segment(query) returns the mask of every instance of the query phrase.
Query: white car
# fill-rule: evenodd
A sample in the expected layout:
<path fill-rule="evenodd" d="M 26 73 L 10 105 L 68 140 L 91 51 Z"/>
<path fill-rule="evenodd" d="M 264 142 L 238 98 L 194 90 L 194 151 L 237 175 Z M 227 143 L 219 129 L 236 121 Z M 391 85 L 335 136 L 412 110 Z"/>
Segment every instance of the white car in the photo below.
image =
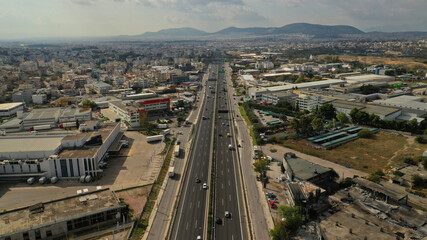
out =
<path fill-rule="evenodd" d="M 209 188 L 207 187 L 207 183 L 204 183 L 203 185 L 203 189 L 207 190 L 205 189 Z"/>

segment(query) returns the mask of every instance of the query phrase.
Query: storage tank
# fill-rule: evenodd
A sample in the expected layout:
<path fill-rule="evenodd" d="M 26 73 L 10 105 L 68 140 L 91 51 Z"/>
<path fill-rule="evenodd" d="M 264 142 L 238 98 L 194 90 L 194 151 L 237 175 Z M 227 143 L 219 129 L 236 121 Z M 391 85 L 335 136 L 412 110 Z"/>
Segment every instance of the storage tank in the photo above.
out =
<path fill-rule="evenodd" d="M 92 181 L 92 177 L 89 175 L 88 174 L 85 178 L 85 182 L 87 182 L 87 183 Z"/>
<path fill-rule="evenodd" d="M 57 182 L 58 180 L 59 179 L 55 176 L 51 178 L 50 179 L 51 183 L 53 183 L 53 184 Z"/>
<path fill-rule="evenodd" d="M 47 178 L 46 177 L 42 177 L 39 179 L 39 183 L 42 184 L 46 183 L 47 182 Z"/>
<path fill-rule="evenodd" d="M 27 179 L 27 183 L 31 185 L 32 184 L 35 182 L 35 178 L 33 177 L 31 177 Z"/>

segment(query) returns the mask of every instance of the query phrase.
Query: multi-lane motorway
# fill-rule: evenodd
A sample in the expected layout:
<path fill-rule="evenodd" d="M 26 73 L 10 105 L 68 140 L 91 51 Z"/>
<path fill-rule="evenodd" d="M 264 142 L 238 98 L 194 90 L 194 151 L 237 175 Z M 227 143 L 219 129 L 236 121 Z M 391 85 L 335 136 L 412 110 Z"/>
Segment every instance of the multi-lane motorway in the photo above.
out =
<path fill-rule="evenodd" d="M 220 63 L 219 68 L 217 101 L 215 159 L 214 190 L 214 200 L 213 204 L 214 208 L 213 239 L 228 239 L 232 240 L 241 239 L 248 239 L 246 220 L 242 197 L 242 186 L 238 166 L 239 166 L 236 153 L 237 148 L 234 137 L 232 115 L 230 111 L 226 80 L 224 70 L 224 64 Z M 227 217 L 225 212 L 229 212 Z"/>
<path fill-rule="evenodd" d="M 195 239 L 199 236 L 206 236 L 207 218 L 207 206 L 209 193 L 210 173 L 210 169 L 212 153 L 214 113 L 215 103 L 216 81 L 207 81 L 206 97 L 201 114 L 202 119 L 199 121 L 196 135 L 193 142 L 194 146 L 190 156 L 189 156 L 186 176 L 184 176 L 182 191 L 178 204 L 176 215 L 172 224 L 171 239 Z M 218 76 L 218 69 L 217 65 L 212 65 L 209 69 L 210 73 L 209 79 L 216 80 Z M 204 182 L 208 185 L 208 189 L 203 189 Z M 200 178 L 200 183 L 195 180 Z"/>

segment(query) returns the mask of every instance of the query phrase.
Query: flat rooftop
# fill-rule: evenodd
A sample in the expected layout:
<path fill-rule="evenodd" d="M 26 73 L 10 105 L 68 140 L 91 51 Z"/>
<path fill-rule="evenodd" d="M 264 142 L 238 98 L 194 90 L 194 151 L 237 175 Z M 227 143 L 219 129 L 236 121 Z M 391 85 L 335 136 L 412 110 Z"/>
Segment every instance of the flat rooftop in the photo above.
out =
<path fill-rule="evenodd" d="M 289 156 L 286 160 L 290 166 L 296 178 L 303 180 L 308 180 L 318 175 L 331 171 L 333 169 L 327 168 L 322 166 L 308 161 L 304 159 L 298 157 L 294 158 L 289 158 Z"/>
<path fill-rule="evenodd" d="M 48 152 L 55 151 L 61 144 L 61 140 L 66 136 L 23 136 L 17 137 L 0 137 L 0 158 L 4 154 L 12 152 L 39 152 L 44 151 Z M 8 157 L 7 155 L 3 157 Z M 48 157 L 50 156 L 45 156 Z"/>
<path fill-rule="evenodd" d="M 60 113 L 60 108 L 46 108 L 44 109 L 33 109 L 24 119 L 24 121 L 34 120 L 49 119 L 55 119 Z"/>
<path fill-rule="evenodd" d="M 4 103 L 0 104 L 0 111 L 3 110 L 8 110 L 21 105 L 25 105 L 23 104 L 25 103 L 19 102 L 15 103 Z"/>
<path fill-rule="evenodd" d="M 102 146 L 95 146 L 91 147 L 74 149 L 63 149 L 59 154 L 60 159 L 78 158 L 93 157 L 99 149 Z M 100 129 L 97 131 L 83 133 L 79 136 L 86 135 L 86 141 L 90 141 L 91 137 L 98 135 L 101 135 L 103 143 L 105 142 L 105 141 L 111 133 L 114 128 L 118 123 L 112 123 L 104 126 Z"/>
<path fill-rule="evenodd" d="M 326 86 L 336 84 L 345 83 L 345 81 L 344 80 L 336 79 L 329 79 L 327 80 L 326 80 L 310 82 L 295 84 L 289 84 L 281 86 L 270 87 L 266 88 L 269 91 L 273 92 L 280 91 L 291 90 L 295 88 L 301 89 L 313 87 Z"/>
<path fill-rule="evenodd" d="M 68 219 L 102 210 L 105 210 L 111 207 L 119 205 L 119 203 L 110 190 L 107 189 L 86 194 L 77 195 L 73 197 L 65 198 L 40 204 L 43 210 L 37 211 L 38 210 L 31 211 L 30 209 L 35 206 L 30 206 L 20 209 L 0 213 L 0 235 L 2 235 L 43 225 L 55 222 L 65 221 Z"/>

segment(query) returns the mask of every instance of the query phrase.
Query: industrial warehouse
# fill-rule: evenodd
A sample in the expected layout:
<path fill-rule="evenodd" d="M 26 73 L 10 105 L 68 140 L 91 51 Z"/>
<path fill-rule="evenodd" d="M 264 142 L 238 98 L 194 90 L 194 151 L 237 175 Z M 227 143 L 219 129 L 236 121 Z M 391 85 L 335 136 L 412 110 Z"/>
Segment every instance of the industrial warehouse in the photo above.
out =
<path fill-rule="evenodd" d="M 67 239 L 72 238 L 74 234 L 88 233 L 94 230 L 112 226 L 116 224 L 119 226 L 126 222 L 128 210 L 126 204 L 121 203 L 109 189 L 100 189 L 100 190 L 55 200 L 9 211 L 5 211 L 0 214 L 0 240 L 41 239 Z"/>
<path fill-rule="evenodd" d="M 117 145 L 112 143 L 118 142 L 123 135 L 120 129 L 120 123 L 111 123 L 100 125 L 95 121 L 90 121 L 80 125 L 81 132 L 71 135 L 47 135 L 25 136 L 6 136 L 0 138 L 0 178 L 3 180 L 13 180 L 33 178 L 40 178 L 40 182 L 47 178 L 67 179 L 84 178 L 88 181 L 98 176 L 102 171 L 103 160 L 108 157 L 108 151 L 112 145 L 116 151 Z"/>

